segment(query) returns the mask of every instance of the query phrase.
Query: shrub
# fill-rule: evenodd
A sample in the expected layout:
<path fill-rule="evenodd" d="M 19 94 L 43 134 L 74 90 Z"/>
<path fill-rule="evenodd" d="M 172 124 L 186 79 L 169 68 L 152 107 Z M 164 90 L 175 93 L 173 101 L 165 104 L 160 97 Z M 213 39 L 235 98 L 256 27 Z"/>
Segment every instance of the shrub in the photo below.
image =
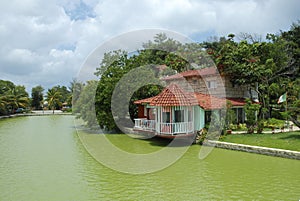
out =
<path fill-rule="evenodd" d="M 264 128 L 264 121 L 262 120 L 260 120 L 257 125 L 257 133 L 260 134 L 261 134 Z"/>
<path fill-rule="evenodd" d="M 264 122 L 264 126 L 270 128 L 282 128 L 284 126 L 285 122 L 286 121 L 278 119 L 272 118 L 268 119 L 268 120 Z"/>
<path fill-rule="evenodd" d="M 246 120 L 248 130 L 247 132 L 251 134 L 254 133 L 255 126 L 257 122 L 257 111 L 259 110 L 260 106 L 259 104 L 252 104 L 252 103 L 250 99 L 246 99 L 246 103 L 244 107 L 246 114 L 247 122 Z"/>
<path fill-rule="evenodd" d="M 202 145 L 205 139 L 207 134 L 207 130 L 204 128 L 202 129 L 201 130 L 197 132 L 197 139 L 200 145 Z"/>
<path fill-rule="evenodd" d="M 238 124 L 237 126 L 239 130 L 247 130 L 247 127 L 245 123 L 241 124 Z"/>

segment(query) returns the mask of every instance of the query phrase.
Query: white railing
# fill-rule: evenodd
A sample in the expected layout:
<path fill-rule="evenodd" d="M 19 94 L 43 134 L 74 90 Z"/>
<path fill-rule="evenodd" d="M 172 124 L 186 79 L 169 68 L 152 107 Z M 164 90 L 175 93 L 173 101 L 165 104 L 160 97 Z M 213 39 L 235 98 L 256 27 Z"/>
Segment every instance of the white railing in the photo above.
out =
<path fill-rule="evenodd" d="M 140 118 L 142 119 L 133 119 L 135 120 L 135 124 L 134 128 L 139 129 L 145 130 L 149 130 L 154 131 L 155 129 L 155 120 L 148 120 L 144 118 Z"/>
<path fill-rule="evenodd" d="M 194 131 L 193 127 L 193 122 L 179 122 L 175 123 L 160 123 L 160 133 L 167 134 L 171 134 L 171 135 L 175 134 L 186 133 L 190 133 Z"/>
<path fill-rule="evenodd" d="M 141 118 L 137 119 L 133 119 L 135 120 L 135 124 L 134 128 L 136 129 L 148 131 L 155 131 L 160 134 L 167 134 L 171 135 L 182 134 L 192 133 L 194 130 L 194 123 L 192 122 L 187 122 L 167 123 L 157 123 L 157 129 L 154 128 L 156 128 L 156 124 L 155 120 L 148 120 L 145 118 Z"/>

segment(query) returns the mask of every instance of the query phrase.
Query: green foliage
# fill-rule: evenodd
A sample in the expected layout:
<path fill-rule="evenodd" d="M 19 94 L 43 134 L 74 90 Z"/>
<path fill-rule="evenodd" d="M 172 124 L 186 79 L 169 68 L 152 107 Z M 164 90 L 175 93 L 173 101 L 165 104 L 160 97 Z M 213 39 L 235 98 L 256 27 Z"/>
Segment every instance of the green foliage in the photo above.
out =
<path fill-rule="evenodd" d="M 24 86 L 19 85 L 15 85 L 15 84 L 9 81 L 0 80 L 0 114 L 6 114 L 13 113 L 19 108 L 27 108 L 29 105 L 29 98 Z"/>
<path fill-rule="evenodd" d="M 83 90 L 84 84 L 76 79 L 73 79 L 70 83 L 70 88 L 69 86 L 70 92 L 70 94 L 67 100 L 69 106 L 71 105 L 75 105 L 77 101 L 79 98 L 79 96 L 82 90 Z"/>
<path fill-rule="evenodd" d="M 225 123 L 225 127 L 226 129 L 230 129 L 233 130 L 230 125 L 234 125 L 232 124 L 236 122 L 236 114 L 232 108 L 232 105 L 230 101 L 227 101 L 226 106 L 227 110 L 226 108 Z"/>
<path fill-rule="evenodd" d="M 246 115 L 246 122 L 248 130 L 247 132 L 251 134 L 252 133 L 254 132 L 254 129 L 256 125 L 257 121 L 257 113 L 260 107 L 260 105 L 258 104 L 253 104 L 250 99 L 246 99 L 246 103 L 244 107 Z"/>
<path fill-rule="evenodd" d="M 195 68 L 190 64 L 193 63 L 201 67 L 213 66 L 212 60 L 216 62 L 218 68 L 221 73 L 230 77 L 232 84 L 237 85 L 246 85 L 250 91 L 255 91 L 259 96 L 260 104 L 248 108 L 249 115 L 253 117 L 253 110 L 257 115 L 257 120 L 250 117 L 247 123 L 249 132 L 253 132 L 258 120 L 269 118 L 273 107 L 281 94 L 287 91 L 290 96 L 288 96 L 288 101 L 293 101 L 291 105 L 294 111 L 289 111 L 289 115 L 296 119 L 299 113 L 297 109 L 297 100 L 299 100 L 299 43 L 300 39 L 299 22 L 292 25 L 290 30 L 286 32 L 282 32 L 278 35 L 270 34 L 267 35 L 266 41 L 257 40 L 249 34 L 244 34 L 245 39 L 236 43 L 234 34 L 229 34 L 227 38 L 222 37 L 209 42 L 200 43 L 182 44 L 175 40 L 169 38 L 164 34 L 159 34 L 155 36 L 153 41 L 149 41 L 144 44 L 142 50 L 137 50 L 137 54 L 129 57 L 125 51 L 119 50 L 111 52 L 105 54 L 100 66 L 95 73 L 100 79 L 96 96 L 96 107 L 98 122 L 101 122 L 101 126 L 110 129 L 116 128 L 113 117 L 111 113 L 111 101 L 112 93 L 118 82 L 123 76 L 131 70 L 140 66 L 151 65 L 166 65 L 170 68 L 165 71 L 160 69 L 154 73 L 155 77 L 173 74 Z M 146 86 L 134 95 L 130 101 L 130 117 L 134 119 L 136 112 L 132 102 L 138 98 L 144 98 L 156 95 L 160 88 L 156 86 Z M 230 110 L 225 119 L 227 128 L 234 117 L 233 114 Z M 212 61 L 202 49 L 205 48 L 207 53 L 211 56 Z M 121 118 L 125 115 L 126 107 Z"/>
<path fill-rule="evenodd" d="M 86 85 L 84 86 L 83 87 L 76 102 L 73 102 L 73 112 L 77 114 L 77 118 L 81 118 L 87 122 L 87 126 L 91 128 L 92 128 L 98 125 L 98 124 L 95 111 L 95 93 L 97 88 L 98 82 L 94 80 L 90 80 L 92 81 L 87 81 Z"/>
<path fill-rule="evenodd" d="M 55 109 L 59 109 L 62 105 L 62 101 L 63 97 L 62 93 L 59 89 L 58 87 L 53 87 L 52 89 L 48 89 L 46 96 L 46 100 L 47 100 L 49 108 L 50 108 L 53 110 L 53 114 Z"/>
<path fill-rule="evenodd" d="M 283 127 L 285 123 L 285 121 L 283 120 L 278 119 L 274 118 L 272 118 L 268 119 L 268 120 L 264 122 L 264 127 L 271 128 L 272 130 L 272 128 L 276 129 L 274 128 L 278 129 Z"/>
<path fill-rule="evenodd" d="M 203 130 L 197 132 L 197 141 L 198 141 L 201 146 L 206 138 L 207 134 L 208 134 L 207 129 L 203 128 L 205 129 L 201 129 Z"/>
<path fill-rule="evenodd" d="M 32 101 L 31 102 L 31 106 L 36 109 L 41 109 L 43 98 L 43 94 L 44 88 L 42 86 L 38 85 L 38 86 L 32 88 L 31 97 Z"/>
<path fill-rule="evenodd" d="M 264 122 L 265 121 L 261 120 L 257 122 L 257 133 L 260 134 L 263 132 L 264 126 Z"/>
<path fill-rule="evenodd" d="M 254 90 L 258 93 L 261 106 L 258 112 L 258 118 L 262 119 L 270 116 L 272 104 L 277 104 L 278 97 L 286 91 L 296 94 L 291 88 L 296 78 L 299 77 L 299 55 L 299 40 L 300 34 L 296 31 L 299 31 L 299 22 L 292 26 L 291 30 L 287 32 L 283 32 L 279 35 L 269 34 L 267 36 L 267 42 L 262 42 L 259 40 L 252 40 L 253 36 L 245 35 L 246 39 L 239 42 L 234 42 L 234 35 L 230 35 L 227 39 L 223 37 L 218 41 L 208 42 L 204 43 L 207 48 L 207 52 L 213 57 L 221 73 L 228 75 L 231 79 L 231 82 L 236 85 L 245 85 L 250 87 L 248 88 Z M 299 97 L 299 92 L 296 96 Z"/>
<path fill-rule="evenodd" d="M 139 50 L 137 55 L 129 57 L 126 52 L 121 50 L 105 53 L 100 65 L 100 66 L 94 74 L 100 77 L 95 98 L 95 106 L 97 117 L 100 127 L 109 130 L 118 129 L 111 108 L 119 112 L 115 118 L 121 121 L 124 119 L 128 118 L 128 109 L 131 120 L 137 116 L 137 107 L 132 103 L 136 100 L 154 96 L 158 94 L 163 89 L 158 79 L 164 75 L 168 75 L 194 68 L 189 64 L 194 61 L 194 63 L 199 62 L 199 58 L 208 59 L 204 57 L 205 53 L 200 44 L 182 44 L 175 40 L 167 38 L 165 34 L 159 34 L 155 36 L 153 41 L 149 41 L 142 46 L 146 49 Z M 125 101 L 129 102 L 129 108 L 127 108 L 122 104 L 116 104 L 112 105 L 112 98 L 114 90 L 119 91 L 117 99 L 119 98 L 120 102 Z M 130 92 L 134 92 L 129 98 L 127 97 Z M 145 83 L 142 87 L 137 83 Z M 146 81 L 151 81 L 150 85 L 145 82 Z M 118 84 L 121 79 L 122 84 Z M 119 100 L 113 100 L 117 102 Z"/>
<path fill-rule="evenodd" d="M 64 103 L 71 102 L 70 99 L 70 98 L 72 95 L 72 94 L 68 89 L 66 86 L 62 86 L 58 85 L 56 86 L 55 86 L 51 89 L 55 89 L 54 90 L 59 92 L 61 96 L 59 96 L 59 101 L 60 103 Z M 58 110 L 61 106 L 61 104 L 57 104 L 56 107 Z"/>

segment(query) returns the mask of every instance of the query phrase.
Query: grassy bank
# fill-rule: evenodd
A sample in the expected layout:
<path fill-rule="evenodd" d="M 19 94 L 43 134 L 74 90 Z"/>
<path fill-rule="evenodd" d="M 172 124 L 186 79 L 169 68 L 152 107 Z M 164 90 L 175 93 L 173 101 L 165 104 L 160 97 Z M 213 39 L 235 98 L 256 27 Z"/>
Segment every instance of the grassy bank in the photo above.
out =
<path fill-rule="evenodd" d="M 274 148 L 285 149 L 287 150 L 300 151 L 300 132 L 286 132 L 288 133 L 267 134 L 240 134 L 228 135 L 221 139 L 221 141 L 236 143 L 243 144 L 259 146 Z"/>

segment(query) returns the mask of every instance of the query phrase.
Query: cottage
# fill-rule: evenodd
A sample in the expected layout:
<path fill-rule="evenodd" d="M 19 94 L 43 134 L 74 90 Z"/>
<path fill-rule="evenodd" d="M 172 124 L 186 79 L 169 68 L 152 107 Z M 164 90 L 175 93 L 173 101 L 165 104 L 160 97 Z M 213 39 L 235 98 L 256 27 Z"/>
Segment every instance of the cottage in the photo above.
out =
<path fill-rule="evenodd" d="M 145 132 L 163 137 L 190 136 L 194 135 L 196 131 L 200 130 L 210 121 L 212 111 L 219 114 L 222 109 L 226 107 L 226 102 L 229 101 L 236 113 L 237 118 L 236 119 L 237 123 L 244 122 L 245 118 L 243 107 L 245 103 L 244 99 L 249 97 L 246 86 L 233 86 L 227 77 L 218 73 L 215 68 L 205 68 L 198 70 L 192 70 L 163 78 L 167 85 L 167 86 L 161 93 L 156 96 L 136 101 L 134 103 L 138 105 L 138 117 L 135 121 L 134 131 Z"/>

